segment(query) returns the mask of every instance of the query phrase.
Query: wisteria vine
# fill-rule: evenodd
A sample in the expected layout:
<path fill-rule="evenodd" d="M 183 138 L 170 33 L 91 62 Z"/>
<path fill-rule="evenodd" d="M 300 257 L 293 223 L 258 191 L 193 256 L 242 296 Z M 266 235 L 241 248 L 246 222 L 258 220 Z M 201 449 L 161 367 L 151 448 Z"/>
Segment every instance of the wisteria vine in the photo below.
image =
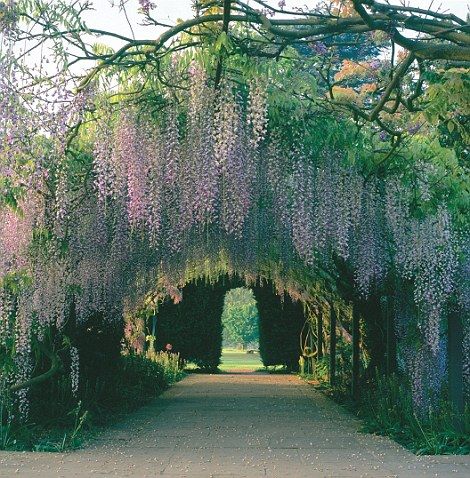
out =
<path fill-rule="evenodd" d="M 184 285 L 186 271 L 193 261 L 217 261 L 222 253 L 228 257 L 234 270 L 255 278 L 262 264 L 269 262 L 274 255 L 283 259 L 285 269 L 299 259 L 310 269 L 333 269 L 336 260 L 344 261 L 352 272 L 357 297 L 366 298 L 370 293 L 380 291 L 391 271 L 403 283 L 413 284 L 413 302 L 397 308 L 397 334 L 404 350 L 405 368 L 412 380 L 416 407 L 428 408 L 438 394 L 445 365 L 444 323 L 449 300 L 456 295 L 468 310 L 468 290 L 463 285 L 468 274 L 468 243 L 453 228 L 451 215 L 444 202 L 423 218 L 413 216 L 409 203 L 410 190 L 397 177 L 367 178 L 358 166 L 349 164 L 339 146 L 326 146 L 317 152 L 298 135 L 287 140 L 278 127 L 268 124 L 269 100 L 266 85 L 253 80 L 244 90 L 224 81 L 216 93 L 210 88 L 204 70 L 194 63 L 189 70 L 189 88 L 178 103 L 168 96 L 165 109 L 157 115 L 131 104 L 116 112 L 106 105 L 95 120 L 89 168 L 82 179 L 72 173 L 67 149 L 67 125 L 79 123 L 86 115 L 89 105 L 99 101 L 99 94 L 87 91 L 74 101 L 70 110 L 52 113 L 56 126 L 48 155 L 35 162 L 27 191 L 14 207 L 0 207 L 0 344 L 14 340 L 17 371 L 5 378 L 9 386 L 27 381 L 32 372 L 31 341 L 48 327 L 62 328 L 72 303 L 79 323 L 99 311 L 112 320 L 133 309 L 156 288 L 158 278 L 163 278 L 165 293 L 180 301 L 177 287 Z M 0 142 L 2 146 L 0 172 L 15 187 L 25 180 L 12 166 L 29 153 L 17 138 L 35 137 L 21 121 L 21 99 L 9 89 L 10 70 L 0 70 Z M 79 386 L 79 350 L 70 347 L 72 391 L 76 393 Z M 17 391 L 21 414 L 27 414 L 27 386 Z M 419 351 L 410 352 L 409 337 L 416 333 L 420 337 Z M 13 277 L 24 282 L 14 293 L 7 286 Z M 141 2 L 143 10 L 149 8 L 150 2 Z M 408 295 L 396 288 L 396 296 Z"/>

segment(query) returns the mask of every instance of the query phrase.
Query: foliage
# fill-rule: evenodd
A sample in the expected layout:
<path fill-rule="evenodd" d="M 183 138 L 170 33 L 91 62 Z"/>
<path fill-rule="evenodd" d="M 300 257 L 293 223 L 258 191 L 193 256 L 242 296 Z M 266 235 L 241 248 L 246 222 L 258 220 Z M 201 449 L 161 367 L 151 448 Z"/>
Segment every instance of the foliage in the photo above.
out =
<path fill-rule="evenodd" d="M 300 352 L 300 342 L 299 337 L 305 320 L 303 312 L 303 307 L 301 303 L 293 302 L 288 296 L 280 297 L 274 293 L 269 284 L 263 287 L 258 287 L 254 288 L 254 293 L 257 301 L 259 317 L 259 330 L 260 352 L 261 358 L 264 366 L 282 365 L 291 370 L 297 369 Z"/>
<path fill-rule="evenodd" d="M 350 340 L 345 340 L 342 336 L 337 338 L 336 351 L 336 363 L 335 386 L 338 390 L 349 392 L 351 384 L 352 344 Z M 330 374 L 330 353 L 325 353 L 320 359 L 312 358 L 309 364 L 304 364 L 304 372 L 300 374 L 304 379 L 313 380 L 324 385 L 328 385 Z M 361 363 L 361 373 L 364 368 L 364 363 Z"/>
<path fill-rule="evenodd" d="M 167 302 L 161 305 L 157 312 L 156 348 L 162 350 L 168 343 L 172 345 L 172 350 L 178 353 L 183 361 L 195 363 L 200 368 L 214 370 L 219 365 L 222 348 L 222 328 L 221 317 L 223 309 L 223 300 L 226 290 L 225 286 L 219 283 L 213 286 L 201 283 L 190 283 L 182 289 L 183 300 L 177 304 Z"/>
<path fill-rule="evenodd" d="M 4 401 L 0 401 L 0 449 L 14 450 L 59 451 L 78 447 L 86 440 L 92 438 L 101 427 L 120 419 L 123 415 L 135 409 L 161 393 L 172 383 L 182 378 L 182 371 L 179 367 L 177 357 L 157 354 L 150 360 L 144 357 L 132 355 L 120 356 L 98 373 L 87 377 L 82 371 L 81 378 L 82 382 L 78 399 L 72 396 L 70 378 L 62 376 L 37 390 L 30 413 L 29 419 L 25 424 L 13 418 Z"/>
<path fill-rule="evenodd" d="M 227 291 L 224 300 L 224 307 L 222 317 L 222 324 L 224 328 L 224 340 L 228 343 L 236 345 L 241 343 L 244 347 L 250 343 L 257 342 L 259 337 L 258 326 L 258 313 L 254 296 L 251 290 L 244 288 L 238 288 Z"/>
<path fill-rule="evenodd" d="M 149 347 L 145 356 L 149 360 L 156 363 L 161 365 L 163 369 L 164 376 L 168 384 L 176 382 L 183 378 L 184 374 L 180 357 L 178 353 L 173 353 L 166 351 L 160 351 L 156 352 Z"/>
<path fill-rule="evenodd" d="M 30 334 L 37 327 L 63 327 L 73 300 L 78 322 L 86 322 L 91 311 L 97 310 L 110 321 L 119 321 L 122 313 L 135 314 L 155 288 L 156 278 L 163 278 L 165 294 L 179 301 L 178 287 L 184 287 L 194 261 L 214 262 L 223 252 L 234 271 L 247 278 L 259 277 L 268 263 L 280 289 L 307 302 L 325 289 L 334 295 L 342 278 L 334 263 L 340 257 L 352 278 L 348 286 L 364 297 L 382 287 L 391 272 L 404 280 L 413 280 L 416 322 L 425 316 L 426 327 L 403 328 L 403 337 L 417 333 L 422 355 L 435 365 L 424 370 L 441 370 L 445 348 L 439 338 L 446 302 L 463 287 L 456 273 L 465 251 L 454 223 L 454 200 L 462 190 L 452 178 L 441 187 L 429 185 L 454 165 L 463 181 L 467 176 L 455 160 L 455 153 L 426 141 L 415 141 L 405 153 L 416 156 L 405 171 L 402 166 L 398 174 L 374 174 L 373 160 L 360 149 L 356 152 L 349 149 L 375 142 L 373 137 L 358 134 L 347 120 L 325 122 L 309 116 L 306 108 L 289 105 L 299 116 L 281 128 L 288 111 L 285 105 L 269 105 L 269 88 L 250 80 L 235 87 L 224 81 L 214 99 L 204 70 L 192 63 L 188 78 L 189 95 L 181 94 L 180 102 L 168 102 L 166 110 L 154 115 L 148 104 L 103 116 L 89 131 L 93 141 L 75 146 L 84 150 L 79 156 L 59 156 L 45 176 L 54 178 L 51 201 L 44 204 L 32 189 L 22 205 L 23 215 L 2 209 L 6 231 L 2 237 L 5 277 L 27 268 L 28 279 L 17 292 L 6 286 L 2 299 L 10 353 L 12 345 L 11 316 L 23 323 L 21 340 L 16 341 L 15 382 L 31 377 Z M 220 350 L 218 343 L 219 327 L 197 303 L 186 310 L 194 316 L 196 310 L 212 324 L 205 332 L 213 335 L 215 349 L 209 353 L 202 339 L 164 339 L 179 348 L 183 359 L 199 360 L 201 353 L 205 366 L 216 367 Z M 434 379 L 416 382 L 416 406 L 423 407 L 440 387 Z M 431 151 L 447 152 L 440 156 L 439 166 L 421 170 L 418 163 Z M 295 286 L 288 285 L 288 271 L 299 270 Z M 194 322 L 182 336 L 200 337 Z M 18 309 L 13 315 L 8 307 L 18 298 Z M 92 96 L 79 100 L 81 104 L 100 100 Z M 406 365 L 415 374 L 415 362 Z M 86 185 L 75 182 L 83 175 Z"/>
<path fill-rule="evenodd" d="M 193 291 L 192 277 L 206 277 L 223 256 L 225 271 L 238 274 L 249 285 L 264 277 L 272 280 L 278 293 L 306 303 L 353 297 L 386 296 L 393 278 L 394 315 L 403 369 L 409 375 L 415 409 L 422 413 L 438 405 L 446 370 L 445 323 L 449 305 L 455 304 L 467 318 L 469 307 L 469 175 L 465 159 L 467 79 L 459 68 L 441 72 L 431 60 L 429 69 L 423 58 L 466 58 L 468 37 L 460 20 L 431 12 L 432 22 L 452 24 L 427 43 L 403 38 L 394 24 L 381 21 L 398 13 L 429 34 L 429 22 L 420 12 L 373 2 L 375 11 L 356 0 L 334 18 L 306 11 L 307 24 L 281 24 L 239 1 L 247 24 L 257 24 L 274 36 L 274 40 L 239 26 L 221 33 L 218 22 L 228 16 L 226 11 L 212 17 L 210 10 L 165 32 L 161 38 L 140 43 L 120 37 L 127 45 L 115 53 L 100 46 L 85 56 L 100 60 L 80 84 L 78 95 L 67 92 L 69 54 L 62 37 L 82 46 L 81 35 L 91 33 L 72 4 L 60 1 L 56 10 L 46 2 L 27 0 L 2 7 L 1 26 L 5 46 L 0 59 L 0 376 L 1 392 L 25 421 L 37 395 L 36 382 L 55 377 L 61 363 L 70 375 L 69 394 L 79 393 L 84 384 L 80 370 L 97 383 L 117 353 L 117 336 L 107 342 L 107 324 L 120 329 L 123 315 L 134 316 L 144 309 L 143 330 L 151 305 L 162 317 L 158 340 L 173 343 L 183 359 L 194 360 L 204 367 L 217 367 L 220 354 L 221 295 L 212 292 L 214 303 Z M 351 24 L 362 31 L 394 33 L 384 41 L 404 45 L 411 53 L 391 55 L 389 62 L 375 62 L 358 53 L 353 63 L 338 55 L 334 45 L 317 43 L 326 39 L 324 28 L 341 40 Z M 34 41 L 53 41 L 61 81 L 39 77 L 18 64 L 15 47 L 19 35 L 28 34 L 29 22 L 42 32 L 26 37 Z M 285 314 L 261 315 L 266 342 L 266 362 L 297 363 L 298 351 L 291 336 L 280 344 Z M 310 57 L 289 46 L 292 37 L 314 47 Z M 224 62 L 226 69 L 221 82 L 213 78 Z M 140 2 L 149 23 L 149 2 Z M 296 310 L 293 331 L 302 315 Z M 63 385 L 54 378 L 51 391 Z M 146 332 L 139 334 L 144 348 Z M 204 265 L 195 274 L 195 263 Z M 447 113 L 456 106 L 457 116 Z"/>
<path fill-rule="evenodd" d="M 417 416 L 413 408 L 410 388 L 402 376 L 394 375 L 388 377 L 377 377 L 376 383 L 367 392 L 363 394 L 363 398 L 357 409 L 358 414 L 364 421 L 364 431 L 389 436 L 417 454 L 470 454 L 470 411 L 467 406 L 464 416 L 458 417 L 463 426 L 460 430 L 456 425 L 456 416 L 449 402 L 444 402 L 439 409 L 425 418 Z"/>
<path fill-rule="evenodd" d="M 424 119 L 434 124 L 439 123 L 443 125 L 451 135 L 455 131 L 456 135 L 453 139 L 454 143 L 468 144 L 470 140 L 469 132 L 465 125 L 465 123 L 470 115 L 470 82 L 468 78 L 468 71 L 463 68 L 455 68 L 436 72 L 429 76 L 430 85 L 426 91 L 425 98 L 429 105 L 423 113 Z"/>
<path fill-rule="evenodd" d="M 396 139 L 403 134 L 387 116 L 416 111 L 415 101 L 423 94 L 423 72 L 432 72 L 438 60 L 468 61 L 470 54 L 467 22 L 455 15 L 403 5 L 390 6 L 389 2 L 357 0 L 333 0 L 319 4 L 314 8 L 302 7 L 293 12 L 286 8 L 259 1 L 253 5 L 249 2 L 239 1 L 235 4 L 221 0 L 195 3 L 195 18 L 182 20 L 172 27 L 158 21 L 151 11 L 155 6 L 154 2 L 141 1 L 139 10 L 143 15 L 144 24 L 151 30 L 145 38 L 131 38 L 112 32 L 93 28 L 84 23 L 83 16 L 93 5 L 59 0 L 22 0 L 18 2 L 8 2 L 0 13 L 0 32 L 27 40 L 30 50 L 34 51 L 45 44 L 54 55 L 54 60 L 62 67 L 93 59 L 96 63 L 81 82 L 80 88 L 87 87 L 93 80 L 104 81 L 108 86 L 112 77 L 122 80 L 123 74 L 131 70 L 145 82 L 155 76 L 164 83 L 180 86 L 177 78 L 165 68 L 165 61 L 172 53 L 184 51 L 207 52 L 206 63 L 214 72 L 214 82 L 217 87 L 222 71 L 223 61 L 234 56 L 278 61 L 286 55 L 286 50 L 299 49 L 304 57 L 318 57 L 317 78 L 327 92 L 322 99 L 327 101 L 330 108 L 348 111 L 358 123 L 372 121 Z M 367 102 L 357 101 L 354 96 L 347 98 L 335 97 L 333 88 L 349 91 L 349 87 L 335 85 L 336 64 L 345 58 L 360 61 L 374 53 L 375 60 L 380 59 L 381 49 L 391 54 L 384 64 L 376 94 L 367 95 Z M 91 36 L 106 41 L 119 40 L 120 48 L 115 51 L 101 46 L 89 47 L 86 39 Z M 50 81 L 38 72 L 35 79 L 40 83 Z M 397 65 L 399 47 L 406 60 Z M 313 102 L 318 101 L 312 90 L 309 96 Z M 79 55 L 71 48 L 70 43 L 78 49 Z M 126 4 L 120 4 L 120 9 L 126 11 Z M 235 9 L 238 14 L 230 16 L 230 11 Z M 137 97 L 141 90 L 135 88 Z M 163 27 L 160 36 L 155 35 Z"/>

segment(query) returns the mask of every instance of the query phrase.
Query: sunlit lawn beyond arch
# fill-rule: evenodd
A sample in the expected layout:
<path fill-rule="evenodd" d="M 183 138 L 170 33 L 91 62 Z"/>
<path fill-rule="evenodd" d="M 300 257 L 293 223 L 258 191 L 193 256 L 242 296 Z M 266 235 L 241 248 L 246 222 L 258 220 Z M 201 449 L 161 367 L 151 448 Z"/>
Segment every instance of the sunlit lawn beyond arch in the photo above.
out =
<path fill-rule="evenodd" d="M 245 351 L 241 351 L 234 349 L 223 349 L 222 352 L 220 370 L 226 372 L 240 371 L 249 372 L 259 371 L 264 369 L 263 365 L 258 352 L 248 353 Z"/>

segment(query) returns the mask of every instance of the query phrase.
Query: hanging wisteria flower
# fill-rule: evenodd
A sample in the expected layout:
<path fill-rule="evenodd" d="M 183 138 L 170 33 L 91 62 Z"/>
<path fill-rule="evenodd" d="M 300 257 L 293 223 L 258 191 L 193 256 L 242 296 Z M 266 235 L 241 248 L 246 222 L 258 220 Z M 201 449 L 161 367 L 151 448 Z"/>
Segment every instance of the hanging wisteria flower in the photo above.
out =
<path fill-rule="evenodd" d="M 11 35 L 14 31 L 15 25 L 17 21 L 17 14 L 16 10 L 15 5 L 16 0 L 4 0 L 0 2 L 0 33 L 7 35 Z"/>
<path fill-rule="evenodd" d="M 247 109 L 247 116 L 251 132 L 253 148 L 256 149 L 266 136 L 268 120 L 268 107 L 266 87 L 258 81 L 251 81 L 249 88 L 249 93 Z"/>
<path fill-rule="evenodd" d="M 311 47 L 316 54 L 321 55 L 325 55 L 327 52 L 328 54 L 328 49 L 324 42 L 318 41 L 311 44 Z"/>
<path fill-rule="evenodd" d="M 144 14 L 148 15 L 150 12 L 150 10 L 154 9 L 156 6 L 156 4 L 150 0 L 139 0 L 139 4 L 141 9 Z"/>
<path fill-rule="evenodd" d="M 184 165 L 186 179 L 184 191 L 185 209 L 191 208 L 191 212 L 186 211 L 187 218 L 191 217 L 196 223 L 208 225 L 214 222 L 217 218 L 220 181 L 220 174 L 216 162 L 216 155 L 214 151 L 214 106 L 210 89 L 207 84 L 207 79 L 205 73 L 202 69 L 192 65 L 191 70 L 191 87 L 188 105 L 188 122 L 187 161 Z"/>
<path fill-rule="evenodd" d="M 413 182 L 393 173 L 382 176 L 366 174 L 360 157 L 352 159 L 334 139 L 320 138 L 312 145 L 308 126 L 292 126 L 296 119 L 272 117 L 266 82 L 260 78 L 240 87 L 225 80 L 215 92 L 204 69 L 194 61 L 188 69 L 188 89 L 174 94 L 162 93 L 160 106 L 121 103 L 119 112 L 108 105 L 97 106 L 101 113 L 92 128 L 94 143 L 85 145 L 78 156 L 67 150 L 67 135 L 71 125 L 89 117 L 99 96 L 85 91 L 72 102 L 73 108 L 56 110 L 44 127 L 47 150 L 34 161 L 30 176 L 19 171 L 32 160 L 26 146 L 39 122 L 37 118 L 22 122 L 21 100 L 12 87 L 15 80 L 12 57 L 0 69 L 0 194 L 11 201 L 0 204 L 0 346 L 14 341 L 15 353 L 13 381 L 18 384 L 32 377 L 31 343 L 44 337 L 49 326 L 61 331 L 72 309 L 78 326 L 97 313 L 110 321 L 118 321 L 124 312 L 138 310 L 154 291 L 159 277 L 163 300 L 182 301 L 182 287 L 195 268 L 214 275 L 228 271 L 255 283 L 263 273 L 276 275 L 278 291 L 306 301 L 312 300 L 310 289 L 302 284 L 293 286 L 287 271 L 299 270 L 315 280 L 339 273 L 338 263 L 355 279 L 350 284 L 364 301 L 373 292 L 379 294 L 385 280 L 394 282 L 395 320 L 402 369 L 411 378 L 414 404 L 424 411 L 435 405 L 445 369 L 445 320 L 451 298 L 466 311 L 469 307 L 467 230 L 457 234 L 450 209 L 431 186 L 438 172 L 427 162 L 414 160 Z M 72 392 L 76 395 L 79 385 L 79 350 L 70 348 Z M 23 387 L 17 394 L 18 409 L 24 417 L 28 410 L 28 389 Z M 125 335 L 140 353 L 145 349 L 145 335 L 134 337 L 128 328 Z M 326 54 L 327 46 L 319 42 L 313 46 L 317 54 Z M 142 11 L 149 13 L 154 3 L 140 1 Z M 413 202 L 426 205 L 418 214 L 411 206 Z M 5 286 L 12 277 L 17 281 L 11 291 Z M 390 139 L 381 131 L 379 139 Z"/>
<path fill-rule="evenodd" d="M 382 131 L 379 133 L 379 137 L 380 141 L 385 142 L 389 140 L 390 136 L 386 131 Z"/>
<path fill-rule="evenodd" d="M 78 391 L 79 383 L 79 355 L 77 347 L 71 346 L 70 349 L 70 354 L 71 364 L 70 368 L 71 386 L 72 392 L 75 397 Z"/>

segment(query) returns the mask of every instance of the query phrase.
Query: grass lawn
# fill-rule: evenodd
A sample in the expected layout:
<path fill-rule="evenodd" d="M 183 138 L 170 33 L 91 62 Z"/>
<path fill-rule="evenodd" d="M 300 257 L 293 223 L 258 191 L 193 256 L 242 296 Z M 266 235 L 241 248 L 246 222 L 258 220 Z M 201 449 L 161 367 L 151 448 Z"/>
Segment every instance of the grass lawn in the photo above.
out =
<path fill-rule="evenodd" d="M 221 363 L 219 367 L 220 370 L 226 372 L 233 370 L 239 370 L 254 371 L 263 368 L 263 365 L 260 358 L 259 353 L 248 354 L 244 351 L 228 350 L 223 350 L 221 359 Z"/>

